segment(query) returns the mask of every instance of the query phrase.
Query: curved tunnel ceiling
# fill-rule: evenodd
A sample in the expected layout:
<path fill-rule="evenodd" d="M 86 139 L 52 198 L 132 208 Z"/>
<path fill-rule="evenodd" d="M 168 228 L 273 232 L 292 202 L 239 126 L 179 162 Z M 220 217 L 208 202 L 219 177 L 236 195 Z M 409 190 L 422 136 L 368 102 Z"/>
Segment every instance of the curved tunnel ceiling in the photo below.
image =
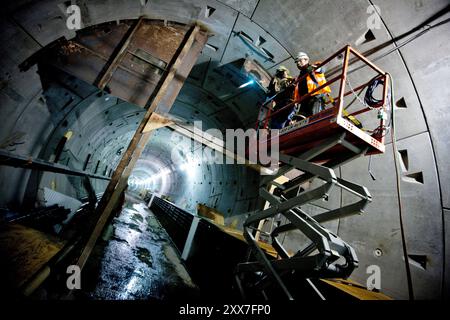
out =
<path fill-rule="evenodd" d="M 448 18 L 448 0 L 425 1 L 398 0 L 346 1 L 288 1 L 250 0 L 196 1 L 88 1 L 81 6 L 83 27 L 145 16 L 149 19 L 189 24 L 198 21 L 210 28 L 213 33 L 173 107 L 172 113 L 191 122 L 198 119 L 202 120 L 205 128 L 253 127 L 257 112 L 257 104 L 264 99 L 263 93 L 257 88 L 237 89 L 244 79 L 230 68 L 234 62 L 250 56 L 272 73 L 280 65 L 285 65 L 295 74 L 296 68 L 292 58 L 300 50 L 307 51 L 314 60 L 322 60 L 348 43 L 375 60 L 405 39 L 402 35 L 412 36 L 424 29 L 411 30 L 445 9 L 444 13 L 428 23 L 433 24 Z M 450 31 L 448 23 L 377 61 L 377 65 L 391 73 L 395 80 L 398 121 L 397 137 L 404 164 L 402 186 L 405 206 L 408 242 L 412 253 L 426 257 L 427 268 L 413 267 L 414 284 L 417 296 L 425 298 L 439 297 L 441 284 L 450 282 L 447 272 L 449 257 L 445 249 L 449 242 L 447 228 L 450 224 L 450 175 L 448 163 L 450 132 L 447 125 L 450 75 L 444 70 L 448 67 L 450 44 L 444 37 Z M 19 73 L 17 66 L 39 49 L 62 36 L 70 39 L 76 34 L 65 27 L 65 5 L 51 0 L 42 2 L 18 1 L 6 5 L 7 18 L 2 20 L 1 42 L 11 44 L 2 49 L 1 118 L 13 119 L 0 128 L 0 137 L 8 142 L 14 152 L 36 156 L 45 153 L 45 145 L 56 145 L 57 141 L 48 140 L 44 143 L 41 138 L 56 130 L 60 138 L 69 128 L 63 125 L 65 121 L 84 124 L 69 141 L 82 159 L 94 152 L 111 167 L 118 160 L 118 152 L 129 140 L 138 120 L 127 118 L 132 115 L 137 119 L 142 113 L 137 107 L 126 103 L 112 105 L 114 97 L 107 101 L 94 90 L 85 88 L 73 102 L 88 101 L 85 116 L 72 120 L 56 109 L 54 128 L 49 127 L 47 122 L 53 109 L 45 103 L 49 97 L 43 97 L 35 67 L 25 73 Z M 356 248 L 362 265 L 354 275 L 354 279 L 365 282 L 365 268 L 374 263 L 391 272 L 382 280 L 390 286 L 385 291 L 394 297 L 405 298 L 407 294 L 401 258 L 392 154 L 389 148 L 385 155 L 373 157 L 371 169 L 377 180 L 372 180 L 367 173 L 368 159 L 361 159 L 340 169 L 339 175 L 369 187 L 376 204 L 368 207 L 365 216 L 347 219 L 329 227 Z M 168 160 L 173 146 L 186 150 L 186 140 L 168 144 L 172 132 L 166 129 L 158 131 L 136 168 L 133 180 L 137 183 L 168 167 L 173 172 L 150 184 L 154 188 L 162 188 L 181 206 L 194 211 L 196 203 L 205 203 L 225 213 L 246 212 L 255 205 L 254 194 L 257 176 L 242 169 L 196 163 L 199 174 L 191 176 Z M 381 9 L 381 27 L 369 30 L 367 24 L 369 18 L 368 9 L 373 3 Z M 345 194 L 332 194 L 327 202 L 318 205 L 327 208 L 350 201 Z M 2 186 L 5 202 L 15 200 L 14 183 L 8 188 Z M 13 179 L 14 174 L 1 172 L 1 180 Z M 413 179 L 418 172 L 423 175 L 423 182 Z M 380 257 L 373 254 L 378 248 L 384 254 Z M 26 127 L 25 123 L 34 123 L 33 131 Z M 88 163 L 93 171 L 96 161 Z M 12 144 L 8 140 L 11 136 L 16 137 Z M 110 143 L 104 144 L 106 137 L 111 138 Z M 115 129 L 122 121 L 127 124 Z"/>

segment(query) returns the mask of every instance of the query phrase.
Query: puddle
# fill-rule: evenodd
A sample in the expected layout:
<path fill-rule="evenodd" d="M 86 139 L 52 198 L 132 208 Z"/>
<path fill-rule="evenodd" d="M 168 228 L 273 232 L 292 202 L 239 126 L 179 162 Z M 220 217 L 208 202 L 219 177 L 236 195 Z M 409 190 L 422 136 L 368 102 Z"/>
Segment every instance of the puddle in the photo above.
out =
<path fill-rule="evenodd" d="M 138 232 L 140 233 L 142 232 L 140 228 L 137 224 L 131 223 L 122 223 L 127 226 L 128 226 L 128 228 Z"/>
<path fill-rule="evenodd" d="M 120 242 L 125 243 L 128 245 L 129 245 L 128 241 L 127 241 L 124 239 L 122 239 L 116 236 L 114 236 L 110 239 L 112 240 Z"/>
<path fill-rule="evenodd" d="M 148 249 L 141 247 L 137 247 L 135 251 L 136 257 L 142 262 L 146 264 L 150 267 L 152 267 L 152 257 L 150 252 Z"/>
<path fill-rule="evenodd" d="M 198 289 L 190 278 L 176 251 L 171 244 L 170 238 L 154 216 L 143 204 L 126 203 L 120 215 L 113 220 L 114 232 L 94 261 L 88 262 L 98 275 L 93 278 L 85 294 L 92 299 L 122 300 L 149 299 L 157 299 L 161 300 L 197 296 Z"/>
<path fill-rule="evenodd" d="M 141 224 L 144 220 L 144 217 L 143 219 L 142 215 L 136 213 L 136 214 L 133 215 L 131 219 L 135 222 L 140 222 Z"/>

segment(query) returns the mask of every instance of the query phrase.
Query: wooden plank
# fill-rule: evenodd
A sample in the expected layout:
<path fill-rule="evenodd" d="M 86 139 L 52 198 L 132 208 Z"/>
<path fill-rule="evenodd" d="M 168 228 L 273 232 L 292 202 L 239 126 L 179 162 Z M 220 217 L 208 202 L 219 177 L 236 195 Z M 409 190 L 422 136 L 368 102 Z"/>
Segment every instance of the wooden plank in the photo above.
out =
<path fill-rule="evenodd" d="M 175 122 L 154 112 L 150 118 L 149 122 L 146 125 L 143 130 L 143 133 L 149 132 L 157 129 L 171 125 Z"/>
<path fill-rule="evenodd" d="M 148 101 L 148 108 L 127 149 L 117 167 L 108 185 L 98 206 L 95 214 L 99 217 L 93 231 L 86 244 L 77 263 L 81 270 L 84 266 L 113 209 L 114 209 L 121 194 L 126 187 L 128 178 L 134 166 L 151 136 L 151 132 L 144 132 L 145 127 L 151 121 L 151 117 L 163 99 L 167 99 L 168 91 L 174 80 L 181 81 L 179 77 L 175 79 L 178 70 L 187 64 L 187 59 L 196 59 L 201 50 L 196 50 L 196 56 L 190 56 L 188 54 L 192 47 L 195 40 L 203 47 L 208 37 L 205 35 L 196 39 L 200 32 L 200 28 L 197 24 L 189 30 L 179 48 L 168 68 L 169 72 L 162 76 L 162 82 L 159 88 L 153 92 Z M 171 91 L 170 94 L 178 94 L 178 92 Z"/>
<path fill-rule="evenodd" d="M 368 290 L 361 285 L 355 282 L 349 280 L 337 279 L 319 279 L 329 285 L 335 287 L 335 288 L 360 300 L 393 300 L 393 299 L 379 292 L 371 291 Z"/>
<path fill-rule="evenodd" d="M 197 207 L 197 214 L 200 216 L 210 220 L 217 224 L 224 226 L 225 222 L 224 217 L 222 213 L 214 209 L 202 204 L 198 204 Z"/>
<path fill-rule="evenodd" d="M 136 23 L 132 28 L 127 34 L 119 50 L 113 58 L 112 60 L 108 61 L 105 67 L 102 71 L 103 71 L 96 80 L 94 84 L 100 89 L 103 90 L 111 79 L 114 72 L 117 68 L 120 63 L 127 52 L 127 49 L 134 36 L 141 25 L 144 18 L 141 16 Z"/>
<path fill-rule="evenodd" d="M 63 248 L 65 243 L 51 236 L 34 229 L 17 224 L 7 224 L 0 229 L 0 269 L 2 272 L 3 281 L 6 281 L 6 287 L 18 289 L 35 274 Z"/>
<path fill-rule="evenodd" d="M 236 229 L 228 227 L 223 226 L 215 223 L 215 225 L 219 227 L 222 231 L 233 237 L 238 239 L 246 243 L 247 243 L 246 239 L 244 238 L 243 231 Z M 258 243 L 259 247 L 263 249 L 265 252 L 273 257 L 277 258 L 278 255 L 275 249 L 269 244 L 264 242 L 258 241 Z"/>

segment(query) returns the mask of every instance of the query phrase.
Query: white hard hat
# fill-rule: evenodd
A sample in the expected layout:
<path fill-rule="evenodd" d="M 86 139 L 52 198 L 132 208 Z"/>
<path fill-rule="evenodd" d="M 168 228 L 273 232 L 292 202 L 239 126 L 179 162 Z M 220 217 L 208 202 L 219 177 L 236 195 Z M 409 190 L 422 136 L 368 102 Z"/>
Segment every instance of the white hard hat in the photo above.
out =
<path fill-rule="evenodd" d="M 295 60 L 296 61 L 300 60 L 301 58 L 305 58 L 309 59 L 309 56 L 304 52 L 299 52 L 296 57 Z"/>

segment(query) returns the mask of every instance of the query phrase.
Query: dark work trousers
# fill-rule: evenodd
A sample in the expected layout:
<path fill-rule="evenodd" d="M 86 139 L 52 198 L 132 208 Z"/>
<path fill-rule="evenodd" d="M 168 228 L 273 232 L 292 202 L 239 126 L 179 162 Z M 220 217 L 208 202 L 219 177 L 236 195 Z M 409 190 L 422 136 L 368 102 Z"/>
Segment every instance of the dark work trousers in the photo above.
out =
<path fill-rule="evenodd" d="M 317 95 L 311 97 L 305 101 L 301 103 L 300 112 L 300 114 L 304 115 L 305 117 L 309 117 L 322 111 L 325 110 L 325 100 L 323 95 Z"/>
<path fill-rule="evenodd" d="M 282 129 L 288 125 L 288 124 L 292 119 L 295 113 L 295 107 L 293 104 L 292 106 L 276 114 L 271 118 L 271 122 L 270 125 L 271 129 Z M 274 113 L 278 110 L 282 109 L 281 108 L 280 106 L 280 108 L 276 108 L 273 112 Z"/>

